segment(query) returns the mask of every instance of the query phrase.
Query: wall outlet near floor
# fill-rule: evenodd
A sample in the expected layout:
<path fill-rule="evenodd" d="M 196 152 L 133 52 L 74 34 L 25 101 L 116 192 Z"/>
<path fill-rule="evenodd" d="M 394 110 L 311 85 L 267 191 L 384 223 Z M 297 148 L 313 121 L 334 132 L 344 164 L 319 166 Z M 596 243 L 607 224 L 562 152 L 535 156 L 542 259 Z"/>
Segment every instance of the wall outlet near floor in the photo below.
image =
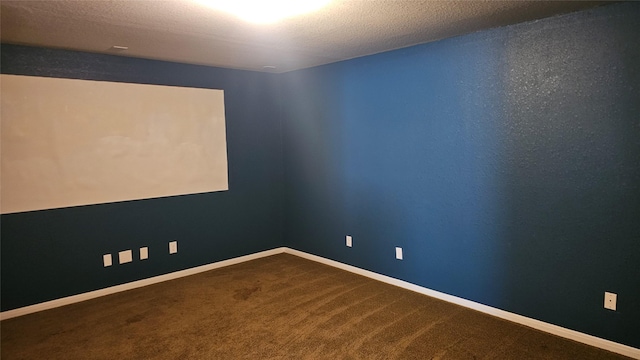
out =
<path fill-rule="evenodd" d="M 126 251 L 121 251 L 118 253 L 119 257 L 119 262 L 120 264 L 132 262 L 132 251 L 130 250 L 124 250 Z"/>
<path fill-rule="evenodd" d="M 141 247 L 139 251 L 140 259 L 141 260 L 148 259 L 148 247 Z"/>
<path fill-rule="evenodd" d="M 605 292 L 604 301 L 604 308 L 609 309 L 615 311 L 616 309 L 617 298 L 617 294 L 608 292 Z"/>
<path fill-rule="evenodd" d="M 172 254 L 176 253 L 178 252 L 177 241 L 173 241 L 169 243 L 169 253 Z"/>
<path fill-rule="evenodd" d="M 395 249 L 396 259 L 401 260 L 403 259 L 403 251 L 401 247 L 396 247 Z"/>
<path fill-rule="evenodd" d="M 112 266 L 112 258 L 111 254 L 104 254 L 103 257 L 103 263 L 104 267 L 107 267 Z"/>
<path fill-rule="evenodd" d="M 348 247 L 352 247 L 352 236 L 348 236 L 347 234 L 346 239 L 346 246 Z"/>

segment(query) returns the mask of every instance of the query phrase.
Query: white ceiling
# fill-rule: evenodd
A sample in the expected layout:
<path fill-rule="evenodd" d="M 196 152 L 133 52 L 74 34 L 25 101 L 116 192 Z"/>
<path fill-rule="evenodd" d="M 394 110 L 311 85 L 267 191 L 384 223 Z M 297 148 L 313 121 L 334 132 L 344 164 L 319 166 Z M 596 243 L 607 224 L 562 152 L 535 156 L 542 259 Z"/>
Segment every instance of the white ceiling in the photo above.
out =
<path fill-rule="evenodd" d="M 149 0 L 87 0 L 9 1 L 1 0 L 1 41 L 7 43 L 51 47 L 241 69 L 261 71 L 282 72 L 324 64 L 376 53 L 472 32 L 483 29 L 532 20 L 600 5 L 605 1 L 468 1 L 396 0 L 335 0 L 327 7 L 315 13 L 269 25 L 253 25 L 190 0 L 153 1 Z M 129 50 L 113 50 L 114 45 L 127 46 Z M 276 66 L 275 70 L 264 66 Z"/>

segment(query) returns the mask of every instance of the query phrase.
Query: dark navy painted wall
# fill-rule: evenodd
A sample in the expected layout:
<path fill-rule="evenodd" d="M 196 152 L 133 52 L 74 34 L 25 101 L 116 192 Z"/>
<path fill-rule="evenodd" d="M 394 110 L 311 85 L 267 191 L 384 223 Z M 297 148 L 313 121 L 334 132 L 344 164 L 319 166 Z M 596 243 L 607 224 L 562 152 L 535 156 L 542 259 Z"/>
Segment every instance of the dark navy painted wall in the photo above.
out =
<path fill-rule="evenodd" d="M 229 191 L 2 215 L 1 220 L 2 280 L 2 307 L 3 311 L 226 259 L 282 246 L 282 152 L 277 81 L 276 75 L 58 50 L 2 45 L 2 73 L 223 89 L 225 98 L 229 185 Z M 117 265 L 117 251 L 134 249 L 134 262 Z M 138 247 L 149 246 L 149 260 L 136 260 Z M 114 266 L 103 268 L 102 255 L 106 253 L 114 254 Z M 178 239 L 179 254 L 168 255 L 168 243 Z"/>
<path fill-rule="evenodd" d="M 505 310 L 640 348 L 640 99 L 640 3 L 622 3 L 568 15 L 483 32 L 283 75 L 285 196 L 285 245 Z M 618 312 L 603 309 L 604 291 L 618 293 Z M 394 257 L 394 246 L 404 247 L 405 259 L 397 262 Z M 346 234 L 353 235 L 353 248 L 344 247 Z"/>

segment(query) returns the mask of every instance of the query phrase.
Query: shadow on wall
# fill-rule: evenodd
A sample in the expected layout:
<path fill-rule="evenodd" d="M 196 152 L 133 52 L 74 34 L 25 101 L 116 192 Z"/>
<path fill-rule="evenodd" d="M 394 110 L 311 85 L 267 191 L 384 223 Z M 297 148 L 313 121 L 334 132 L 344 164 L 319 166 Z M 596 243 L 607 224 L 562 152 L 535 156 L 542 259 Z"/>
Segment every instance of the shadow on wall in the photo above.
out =
<path fill-rule="evenodd" d="M 345 149 L 345 178 L 349 214 L 368 215 L 348 225 L 365 234 L 364 242 L 373 244 L 382 253 L 367 264 L 369 269 L 448 293 L 486 303 L 494 303 L 502 298 L 502 254 L 497 226 L 492 220 L 500 208 L 501 203 L 495 156 L 500 146 L 493 120 L 495 112 L 502 108 L 486 95 L 494 83 L 492 78 L 483 78 L 483 64 L 496 62 L 495 55 L 478 47 L 476 43 L 461 43 L 456 46 L 440 43 L 414 48 L 345 64 L 343 90 L 345 127 L 343 138 Z M 394 258 L 394 246 L 404 247 L 405 259 L 399 264 Z M 458 54 L 462 50 L 474 52 L 475 63 L 471 65 Z"/>
<path fill-rule="evenodd" d="M 1 54 L 1 73 L 8 74 L 219 89 L 224 89 L 229 191 L 186 195 L 1 215 L 2 307 L 4 311 L 138 280 L 282 246 L 282 134 L 280 130 L 279 85 L 276 75 L 90 53 L 2 44 Z M 144 246 L 149 248 L 149 259 L 105 268 L 101 256 L 129 249 L 137 249 Z M 167 249 L 168 241 L 179 241 L 179 255 L 169 255 Z"/>
<path fill-rule="evenodd" d="M 558 324 L 592 334 L 614 336 L 618 341 L 638 346 L 637 329 L 631 319 L 640 319 L 640 312 L 630 305 L 640 303 L 640 294 L 632 274 L 637 273 L 640 250 L 637 240 L 640 228 L 637 217 L 640 212 L 640 93 L 637 86 L 640 82 L 640 45 L 637 40 L 638 24 L 623 11 L 581 21 L 568 21 L 566 26 L 559 28 L 551 21 L 536 27 L 508 37 L 505 49 L 507 68 L 503 75 L 507 108 L 504 126 L 507 138 L 504 160 L 509 175 L 506 179 L 506 195 L 509 219 L 506 228 L 509 241 L 508 268 L 519 268 L 518 272 L 508 272 L 506 287 L 510 290 L 510 302 L 506 305 L 518 313 L 540 319 L 551 319 Z M 621 293 L 617 313 L 602 309 L 604 291 Z"/>
<path fill-rule="evenodd" d="M 496 56 L 476 42 L 459 44 L 439 43 L 399 51 L 284 75 L 285 92 L 292 103 L 285 117 L 285 158 L 288 196 L 287 211 L 289 245 L 297 248 L 459 296 L 494 305 L 502 300 L 503 252 L 499 223 L 495 222 L 503 203 L 497 158 L 501 146 L 495 119 L 502 110 L 496 95 L 497 73 L 487 78 L 483 68 L 498 61 Z M 401 262 L 395 260 L 395 246 L 404 247 L 405 259 Z M 343 242 L 346 234 L 354 236 L 354 248 L 347 250 Z M 473 51 L 475 62 L 470 66 L 460 51 Z"/>
<path fill-rule="evenodd" d="M 474 301 L 639 348 L 640 344 L 631 331 L 640 314 L 630 305 L 640 303 L 637 284 L 639 256 L 640 158 L 639 83 L 638 4 L 627 3 L 483 32 L 282 75 L 284 91 L 290 107 L 285 113 L 284 126 L 287 209 L 286 241 L 289 246 Z M 619 292 L 619 312 L 607 312 L 602 306 L 604 291 Z M 394 259 L 394 246 L 404 247 L 404 261 Z M 345 248 L 344 235 L 354 235 L 354 248 Z"/>
<path fill-rule="evenodd" d="M 284 233 L 285 245 L 315 253 L 339 258 L 343 249 L 337 249 L 335 240 L 344 239 L 343 226 L 345 216 L 343 203 L 344 189 L 341 178 L 343 144 L 339 141 L 341 135 L 343 118 L 340 111 L 342 100 L 333 87 L 340 76 L 323 76 L 310 69 L 308 75 L 304 72 L 297 72 L 296 76 L 282 75 L 285 80 L 283 84 L 283 149 L 285 180 L 285 196 L 284 200 L 285 222 Z"/>

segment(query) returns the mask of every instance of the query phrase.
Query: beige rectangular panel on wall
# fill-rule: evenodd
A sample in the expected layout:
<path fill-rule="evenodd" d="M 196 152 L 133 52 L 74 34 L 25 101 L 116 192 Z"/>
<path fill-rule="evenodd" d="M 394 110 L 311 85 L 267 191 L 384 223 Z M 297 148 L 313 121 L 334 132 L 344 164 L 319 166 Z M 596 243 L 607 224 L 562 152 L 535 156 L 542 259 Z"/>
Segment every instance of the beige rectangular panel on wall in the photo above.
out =
<path fill-rule="evenodd" d="M 10 213 L 139 199 L 228 190 L 224 95 L 220 90 L 10 75 L 1 75 L 1 205 L 2 213 Z"/>

